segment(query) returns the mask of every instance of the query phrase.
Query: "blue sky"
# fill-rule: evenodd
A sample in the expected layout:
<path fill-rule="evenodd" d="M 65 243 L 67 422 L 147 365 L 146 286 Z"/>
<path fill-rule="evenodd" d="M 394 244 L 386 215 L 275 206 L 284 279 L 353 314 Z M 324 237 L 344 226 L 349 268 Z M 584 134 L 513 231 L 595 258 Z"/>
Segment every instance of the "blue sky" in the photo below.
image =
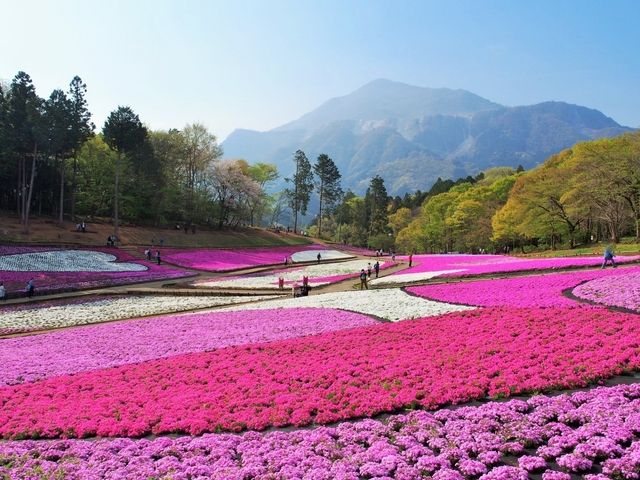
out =
<path fill-rule="evenodd" d="M 505 106 L 527 105 L 549 100 L 564 101 L 597 109 L 625 126 L 640 127 L 640 27 L 640 2 L 636 1 L 438 1 L 273 0 L 265 1 L 142 1 L 0 0 L 0 79 L 9 80 L 21 69 L 31 76 L 40 96 L 47 97 L 55 87 L 66 89 L 75 74 L 87 83 L 89 107 L 99 128 L 117 105 L 129 105 L 151 129 L 182 128 L 186 123 L 203 122 L 221 141 L 237 127 L 265 131 L 300 117 L 332 97 L 346 95 L 374 79 L 383 78 L 424 87 L 462 88 Z"/>

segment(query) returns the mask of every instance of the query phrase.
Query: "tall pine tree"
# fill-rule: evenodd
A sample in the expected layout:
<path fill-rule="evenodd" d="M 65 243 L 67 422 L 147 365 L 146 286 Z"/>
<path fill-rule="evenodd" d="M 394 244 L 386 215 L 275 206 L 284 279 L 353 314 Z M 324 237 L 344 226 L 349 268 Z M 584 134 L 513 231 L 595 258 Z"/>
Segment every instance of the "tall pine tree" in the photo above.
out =
<path fill-rule="evenodd" d="M 118 240 L 119 213 L 118 209 L 119 205 L 119 181 L 122 155 L 132 152 L 143 144 L 147 136 L 147 131 L 140 120 L 137 114 L 134 113 L 130 107 L 124 107 L 120 106 L 117 110 L 113 111 L 106 120 L 103 129 L 103 133 L 104 139 L 108 146 L 117 153 L 117 161 L 115 181 L 114 208 L 114 237 Z"/>
<path fill-rule="evenodd" d="M 344 193 L 340 184 L 341 175 L 337 167 L 331 158 L 325 154 L 319 154 L 317 161 L 313 168 L 316 175 L 315 186 L 319 199 L 318 232 L 318 236 L 322 237 L 322 227 L 323 207 L 325 212 L 331 212 Z"/>
<path fill-rule="evenodd" d="M 311 165 L 303 151 L 297 150 L 294 155 L 293 161 L 296 163 L 295 172 L 292 178 L 284 178 L 287 182 L 292 183 L 292 188 L 285 189 L 285 194 L 288 200 L 289 205 L 293 212 L 294 216 L 294 232 L 297 232 L 297 226 L 298 212 L 306 216 L 310 196 L 313 190 L 313 175 Z"/>

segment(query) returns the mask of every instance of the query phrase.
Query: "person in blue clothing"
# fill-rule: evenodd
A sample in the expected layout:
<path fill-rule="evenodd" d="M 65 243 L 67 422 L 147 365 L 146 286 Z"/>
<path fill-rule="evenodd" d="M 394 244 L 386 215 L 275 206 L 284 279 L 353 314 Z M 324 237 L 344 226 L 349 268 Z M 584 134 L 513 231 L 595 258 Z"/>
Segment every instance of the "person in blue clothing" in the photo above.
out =
<path fill-rule="evenodd" d="M 617 266 L 614 259 L 615 256 L 611 247 L 607 247 L 604 253 L 604 259 L 601 269 L 605 269 L 607 262 L 610 261 L 613 266 L 613 268 L 617 268 Z"/>
<path fill-rule="evenodd" d="M 31 278 L 28 283 L 26 289 L 28 298 L 32 298 L 34 295 L 35 288 L 35 284 L 33 278 Z"/>

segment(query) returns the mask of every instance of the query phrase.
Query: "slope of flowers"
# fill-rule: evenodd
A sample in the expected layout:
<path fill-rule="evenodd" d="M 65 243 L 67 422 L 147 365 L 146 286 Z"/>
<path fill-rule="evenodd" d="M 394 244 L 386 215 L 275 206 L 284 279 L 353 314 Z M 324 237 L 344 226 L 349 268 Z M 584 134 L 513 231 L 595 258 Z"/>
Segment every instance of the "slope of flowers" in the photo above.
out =
<path fill-rule="evenodd" d="M 110 253 L 88 250 L 57 250 L 7 255 L 0 256 L 0 271 L 39 272 L 122 272 L 145 271 L 147 267 L 138 263 L 116 262 L 117 256 Z"/>
<path fill-rule="evenodd" d="M 188 268 L 209 271 L 225 271 L 262 266 L 284 264 L 284 257 L 291 257 L 295 261 L 315 261 L 318 253 L 325 259 L 349 258 L 351 256 L 334 250 L 329 250 L 325 247 L 320 245 L 311 245 L 307 246 L 295 246 L 260 248 L 250 248 L 231 250 L 219 250 L 205 249 L 199 250 L 165 249 L 163 257 L 165 262 Z"/>
<path fill-rule="evenodd" d="M 30 475 L 43 474 L 48 478 L 84 479 L 89 478 L 235 478 L 301 478 L 328 479 L 393 478 L 399 480 L 416 480 L 429 476 L 442 479 L 528 479 L 528 473 L 543 472 L 542 479 L 569 479 L 569 474 L 550 470 L 552 460 L 566 472 L 579 473 L 587 480 L 597 480 L 601 478 L 637 479 L 640 473 L 640 386 L 626 385 L 555 397 L 537 396 L 526 401 L 514 400 L 504 403 L 490 402 L 481 406 L 431 412 L 420 411 L 390 417 L 384 421 L 368 420 L 356 423 L 342 423 L 338 427 L 285 432 L 210 435 L 194 438 L 121 439 L 92 441 L 74 440 L 7 442 L 0 443 L 0 474 L 12 478 L 34 478 Z M 518 466 L 505 466 L 504 455 L 518 456 Z M 602 475 L 589 473 L 595 464 L 602 467 Z"/>
<path fill-rule="evenodd" d="M 326 309 L 314 310 L 300 308 L 285 315 L 280 311 L 238 312 L 212 312 L 164 317 L 68 330 L 52 333 L 3 340 L 0 352 L 0 385 L 9 385 L 40 380 L 51 377 L 135 363 L 178 355 L 210 351 L 236 345 L 267 342 L 375 324 L 375 320 L 360 314 Z M 233 303 L 235 296 L 228 301 Z"/>
<path fill-rule="evenodd" d="M 616 270 L 616 275 L 609 275 L 605 277 L 592 280 L 576 287 L 573 291 L 574 296 L 605 305 L 625 308 L 637 311 L 640 311 L 640 272 L 636 270 L 622 272 Z"/>
<path fill-rule="evenodd" d="M 37 292 L 53 292 L 61 290 L 98 287 L 193 276 L 191 272 L 180 271 L 137 259 L 126 252 L 112 248 L 94 248 L 87 250 L 70 250 L 39 247 L 2 247 L 0 259 L 5 259 L 5 265 L 13 270 L 0 270 L 0 277 L 8 292 L 23 292 L 29 279 L 34 279 Z M 38 266 L 32 263 L 34 254 L 47 260 L 38 271 L 29 270 Z M 126 261 L 125 271 L 112 271 L 122 264 Z M 16 258 L 22 258 L 25 262 L 16 264 Z M 66 267 L 67 263 L 74 267 Z M 116 261 L 110 261 L 114 256 Z M 137 271 L 130 271 L 133 267 Z M 106 267 L 111 270 L 104 271 Z"/>
<path fill-rule="evenodd" d="M 590 280 L 586 285 L 596 282 L 614 282 L 621 293 L 618 298 L 630 295 L 629 289 L 633 289 L 634 279 L 640 278 L 640 268 L 633 267 L 625 270 L 625 275 L 620 275 L 619 271 L 611 269 L 607 270 L 594 270 L 546 274 L 523 277 L 489 280 L 481 280 L 464 282 L 408 287 L 406 291 L 416 295 L 438 301 L 477 306 L 498 306 L 507 305 L 511 307 L 571 307 L 576 306 L 577 302 L 562 295 L 563 291 Z M 636 301 L 640 300 L 639 294 L 640 290 L 636 287 Z M 580 285 L 575 291 L 584 288 Z"/>
<path fill-rule="evenodd" d="M 0 335 L 23 332 L 82 325 L 183 311 L 246 302 L 252 300 L 265 300 L 273 297 L 267 296 L 255 296 L 250 298 L 237 296 L 211 297 L 167 297 L 144 296 L 140 297 L 108 297 L 61 301 L 50 303 L 9 308 L 0 308 Z"/>
<path fill-rule="evenodd" d="M 499 273 L 538 270 L 552 270 L 575 267 L 599 267 L 603 260 L 599 257 L 585 257 L 532 259 L 509 256 L 493 255 L 450 255 L 414 255 L 412 260 L 415 264 L 412 268 L 399 272 L 378 280 L 376 284 L 406 283 L 428 279 L 437 276 L 468 276 L 492 273 Z M 640 256 L 622 256 L 616 257 L 617 263 L 628 263 L 640 261 Z M 409 257 L 401 257 L 405 260 Z"/>
<path fill-rule="evenodd" d="M 556 309 L 552 308 L 528 309 L 490 308 L 406 322 L 383 324 L 260 345 L 226 348 L 214 352 L 182 356 L 44 380 L 36 383 L 0 388 L 0 432 L 4 437 L 109 436 L 141 436 L 149 433 L 234 431 L 292 424 L 325 423 L 413 406 L 432 408 L 448 403 L 458 403 L 488 395 L 499 396 L 563 387 L 573 388 L 640 365 L 640 318 L 635 315 L 609 312 L 598 308 Z"/>
<path fill-rule="evenodd" d="M 367 262 L 359 260 L 330 263 L 323 263 L 285 269 L 276 270 L 268 274 L 262 274 L 228 277 L 194 282 L 192 286 L 203 288 L 259 289 L 278 289 L 278 278 L 283 278 L 287 286 L 295 282 L 302 283 L 303 276 L 308 277 L 310 286 L 315 287 L 335 283 L 350 278 L 358 278 L 361 269 L 367 269 Z M 398 264 L 391 262 L 380 262 L 381 270 Z"/>
<path fill-rule="evenodd" d="M 463 306 L 431 301 L 426 299 L 408 295 L 399 289 L 372 290 L 343 292 L 335 292 L 305 297 L 283 299 L 266 302 L 249 303 L 232 307 L 225 307 L 221 310 L 229 311 L 248 310 L 281 309 L 285 310 L 299 308 L 332 308 L 357 312 L 395 322 L 407 319 L 435 316 L 451 312 L 470 310 L 472 307 Z"/>

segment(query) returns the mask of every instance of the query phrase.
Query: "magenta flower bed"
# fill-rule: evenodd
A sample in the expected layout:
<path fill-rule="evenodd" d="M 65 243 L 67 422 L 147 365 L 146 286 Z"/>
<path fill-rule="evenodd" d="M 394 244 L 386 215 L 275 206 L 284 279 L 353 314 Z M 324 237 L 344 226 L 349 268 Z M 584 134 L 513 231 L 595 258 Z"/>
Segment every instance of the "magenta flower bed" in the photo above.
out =
<path fill-rule="evenodd" d="M 200 250 L 170 249 L 164 249 L 163 261 L 182 267 L 208 271 L 226 271 L 254 267 L 283 264 L 285 256 L 289 257 L 297 252 L 311 250 L 328 250 L 323 245 L 302 245 L 298 246 L 272 247 L 266 248 L 251 248 L 232 250 L 221 250 L 204 249 Z"/>
<path fill-rule="evenodd" d="M 640 386 L 625 385 L 554 397 L 536 396 L 527 401 L 515 400 L 503 403 L 491 402 L 479 407 L 464 407 L 456 410 L 420 411 L 390 417 L 384 421 L 367 420 L 355 423 L 343 423 L 336 427 L 288 432 L 205 435 L 198 438 L 185 437 L 177 438 L 96 440 L 14 441 L 0 443 L 0 474 L 12 478 L 41 478 L 31 476 L 40 473 L 45 478 L 65 478 L 69 480 L 92 478 L 283 478 L 346 479 L 373 478 L 416 480 L 429 476 L 434 478 L 527 479 L 527 472 L 543 472 L 543 478 L 570 478 L 567 473 L 550 470 L 554 460 L 567 471 L 581 474 L 588 480 L 603 478 L 637 479 L 640 472 L 640 443 L 636 440 L 640 427 Z M 501 465 L 504 455 L 518 456 L 519 467 Z M 602 468 L 602 475 L 591 473 L 594 464 Z M 527 447 L 530 453 L 523 455 Z"/>
<path fill-rule="evenodd" d="M 491 273 L 511 272 L 537 270 L 551 270 L 576 267 L 600 267 L 602 263 L 602 257 L 588 257 L 529 259 L 509 256 L 491 255 L 413 255 L 414 266 L 410 270 L 406 270 L 393 274 L 398 275 L 409 273 L 413 274 L 423 272 L 435 272 L 449 270 L 462 270 L 461 272 L 444 274 L 441 276 L 462 276 L 479 275 Z M 640 261 L 640 256 L 616 256 L 616 262 L 622 264 Z M 407 256 L 401 258 L 408 261 Z"/>
<path fill-rule="evenodd" d="M 293 424 L 325 423 L 413 406 L 432 408 L 448 403 L 458 403 L 488 395 L 499 396 L 557 388 L 572 388 L 640 366 L 640 316 L 610 312 L 598 307 L 566 309 L 540 308 L 523 309 L 491 308 L 393 324 L 384 324 L 259 345 L 222 349 L 214 352 L 181 356 L 49 379 L 36 383 L 0 388 L 0 434 L 5 437 L 108 436 L 141 436 L 149 433 L 235 431 Z"/>
<path fill-rule="evenodd" d="M 40 380 L 51 377 L 135 363 L 190 353 L 205 352 L 236 345 L 268 342 L 375 324 L 379 323 L 365 315 L 333 309 L 302 309 L 225 312 L 212 312 L 184 315 L 175 315 L 135 321 L 89 326 L 40 335 L 3 340 L 0 352 L 0 385 L 9 385 Z"/>
<path fill-rule="evenodd" d="M 101 248 L 97 247 L 86 250 L 105 252 L 117 257 L 116 262 L 124 262 L 141 264 L 147 267 L 147 271 L 117 272 L 52 272 L 48 271 L 32 272 L 0 271 L 0 281 L 4 282 L 7 292 L 24 292 L 28 281 L 33 277 L 35 284 L 36 292 L 46 292 L 51 293 L 62 290 L 92 288 L 169 279 L 189 277 L 194 275 L 193 273 L 179 270 L 138 259 L 124 251 L 113 248 Z M 63 250 L 62 248 L 34 247 L 0 247 L 0 253 L 5 255 Z"/>
<path fill-rule="evenodd" d="M 579 304 L 575 301 L 562 295 L 563 291 L 577 286 L 584 282 L 594 280 L 584 285 L 589 285 L 595 282 L 605 283 L 612 282 L 615 287 L 607 290 L 621 293 L 610 298 L 622 298 L 626 295 L 630 295 L 629 289 L 633 289 L 634 279 L 640 279 L 640 267 L 633 267 L 624 275 L 620 275 L 619 270 L 595 270 L 561 273 L 502 279 L 429 285 L 405 288 L 407 292 L 423 297 L 438 301 L 476 306 L 505 306 L 526 308 L 531 307 L 573 307 Z M 636 301 L 640 300 L 639 294 L 640 290 L 636 287 Z M 585 287 L 580 285 L 576 291 Z M 590 301 L 595 299 L 586 296 Z M 640 283 L 636 280 L 636 286 Z"/>
<path fill-rule="evenodd" d="M 640 311 L 640 272 L 636 270 L 627 270 L 622 274 L 617 270 L 615 275 L 608 275 L 603 278 L 597 278 L 578 286 L 573 292 L 577 297 L 605 305 L 625 308 L 637 311 Z"/>

